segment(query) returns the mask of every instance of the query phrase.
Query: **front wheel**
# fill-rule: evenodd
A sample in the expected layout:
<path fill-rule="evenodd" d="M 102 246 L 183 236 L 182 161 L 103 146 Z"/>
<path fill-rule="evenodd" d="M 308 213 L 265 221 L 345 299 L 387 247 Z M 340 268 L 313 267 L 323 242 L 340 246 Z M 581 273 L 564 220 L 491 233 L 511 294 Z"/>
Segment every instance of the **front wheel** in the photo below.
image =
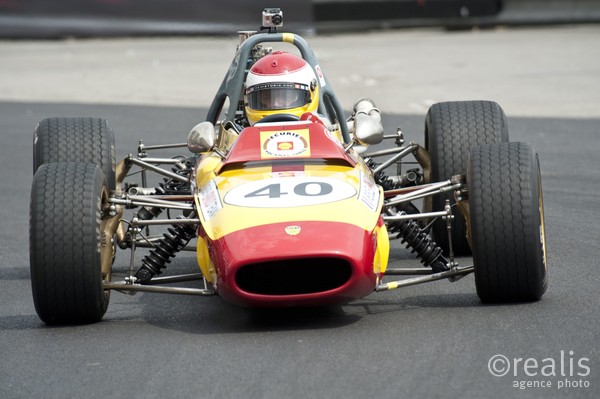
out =
<path fill-rule="evenodd" d="M 507 121 L 504 111 L 497 103 L 490 101 L 457 101 L 433 104 L 427 113 L 425 125 L 425 142 L 431 157 L 431 169 L 432 181 L 437 182 L 447 180 L 455 175 L 466 174 L 469 154 L 472 147 L 476 145 L 505 142 L 509 142 Z M 471 249 L 467 237 L 466 222 L 461 212 L 455 212 L 455 219 L 452 231 L 452 242 L 455 255 L 462 256 L 467 256 L 471 254 Z M 448 254 L 450 245 L 445 221 L 438 220 L 432 226 L 432 235 L 438 245 Z M 445 201 L 454 202 L 452 192 L 432 197 L 432 210 L 439 210 L 444 209 Z"/>
<path fill-rule="evenodd" d="M 103 290 L 103 281 L 110 279 L 110 274 L 103 276 L 101 268 L 101 246 L 113 243 L 103 243 L 101 236 L 101 221 L 102 207 L 108 198 L 108 189 L 103 172 L 98 165 L 91 164 L 69 163 L 51 163 L 40 166 L 34 176 L 32 187 L 30 209 L 30 264 L 33 298 L 36 310 L 41 320 L 48 324 L 77 323 L 87 323 L 100 321 L 108 306 L 110 291 Z"/>
<path fill-rule="evenodd" d="M 538 156 L 529 144 L 513 142 L 477 146 L 472 149 L 469 163 L 468 176 L 470 214 L 476 289 L 482 302 L 515 302 L 540 300 L 547 287 L 547 262 L 542 190 Z"/>

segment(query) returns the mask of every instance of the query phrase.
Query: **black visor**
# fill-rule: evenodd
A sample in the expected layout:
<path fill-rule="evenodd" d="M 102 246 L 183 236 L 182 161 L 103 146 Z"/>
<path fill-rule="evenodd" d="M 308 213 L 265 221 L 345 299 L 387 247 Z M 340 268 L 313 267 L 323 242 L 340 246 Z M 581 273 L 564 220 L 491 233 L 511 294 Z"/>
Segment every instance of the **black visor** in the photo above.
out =
<path fill-rule="evenodd" d="M 283 82 L 275 83 L 261 84 L 250 87 L 247 91 L 248 108 L 260 111 L 273 110 L 279 110 L 297 108 L 303 106 L 311 101 L 310 93 L 307 86 L 300 84 Z"/>

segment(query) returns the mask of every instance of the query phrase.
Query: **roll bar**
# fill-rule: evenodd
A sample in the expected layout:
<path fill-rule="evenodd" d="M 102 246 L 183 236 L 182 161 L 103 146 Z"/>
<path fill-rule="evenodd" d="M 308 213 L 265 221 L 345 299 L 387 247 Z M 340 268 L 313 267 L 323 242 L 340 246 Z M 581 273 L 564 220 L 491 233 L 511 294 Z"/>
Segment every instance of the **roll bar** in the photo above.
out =
<path fill-rule="evenodd" d="M 243 92 L 248 63 L 251 58 L 251 51 L 256 45 L 267 42 L 285 42 L 294 45 L 300 52 L 302 58 L 310 65 L 314 72 L 320 88 L 319 95 L 319 105 L 318 112 L 329 117 L 333 123 L 338 123 L 345 143 L 347 144 L 351 141 L 343 109 L 326 77 L 321 71 L 314 53 L 308 44 L 302 37 L 292 33 L 258 33 L 245 40 L 240 46 L 213 100 L 205 119 L 215 125 L 227 98 L 229 99 L 230 106 L 227 112 L 226 121 L 234 121 L 238 105 L 243 99 Z"/>

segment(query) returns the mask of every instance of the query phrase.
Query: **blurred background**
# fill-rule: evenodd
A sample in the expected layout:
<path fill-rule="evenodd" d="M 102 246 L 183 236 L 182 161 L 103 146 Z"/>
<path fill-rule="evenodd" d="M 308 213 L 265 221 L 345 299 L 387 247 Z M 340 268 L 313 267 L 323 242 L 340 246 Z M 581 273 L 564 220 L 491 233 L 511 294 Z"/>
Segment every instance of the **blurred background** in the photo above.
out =
<path fill-rule="evenodd" d="M 256 11 L 266 7 L 282 7 L 285 11 L 285 24 L 286 30 L 302 34 L 312 33 L 347 32 L 368 29 L 410 27 L 441 26 L 449 28 L 462 28 L 510 25 L 593 23 L 600 21 L 600 1 L 596 0 L 356 0 L 258 0 L 254 1 L 234 0 L 207 1 L 202 0 L 0 0 L 0 38 L 45 38 L 148 35 L 194 35 L 203 34 L 216 35 L 229 34 L 240 29 L 256 29 L 260 23 Z"/>
<path fill-rule="evenodd" d="M 0 0 L 0 157 L 2 161 L 0 203 L 0 398 L 295 398 L 570 398 L 600 398 L 600 298 L 598 269 L 600 157 L 600 0 L 25 0 Z M 375 99 L 388 135 L 401 127 L 407 141 L 423 143 L 425 114 L 432 104 L 446 100 L 496 100 L 507 113 L 511 140 L 530 142 L 539 153 L 542 166 L 550 280 L 550 288 L 542 301 L 530 304 L 482 306 L 477 298 L 472 275 L 454 283 L 434 283 L 371 296 L 340 308 L 278 313 L 255 313 L 209 298 L 147 294 L 131 296 L 114 293 L 104 321 L 95 325 L 52 328 L 43 325 L 36 315 L 31 294 L 28 242 L 29 201 L 32 170 L 32 133 L 38 121 L 51 116 L 89 116 L 107 118 L 115 131 L 118 160 L 135 150 L 140 138 L 148 145 L 185 141 L 190 128 L 203 119 L 238 45 L 237 30 L 258 30 L 264 7 L 280 7 L 284 13 L 283 30 L 310 36 L 309 42 L 345 110 L 351 110 L 355 100 L 365 96 Z M 555 389 L 560 376 L 552 379 L 553 389 L 514 389 L 512 373 L 501 379 L 490 374 L 487 362 L 499 353 L 515 359 L 557 359 L 567 351 L 591 360 L 588 388 Z M 185 273 L 197 270 L 194 253 L 180 254 L 168 269 Z M 396 249 L 397 262 L 418 262 L 408 250 Z M 116 271 L 126 273 L 129 260 L 117 259 Z"/>

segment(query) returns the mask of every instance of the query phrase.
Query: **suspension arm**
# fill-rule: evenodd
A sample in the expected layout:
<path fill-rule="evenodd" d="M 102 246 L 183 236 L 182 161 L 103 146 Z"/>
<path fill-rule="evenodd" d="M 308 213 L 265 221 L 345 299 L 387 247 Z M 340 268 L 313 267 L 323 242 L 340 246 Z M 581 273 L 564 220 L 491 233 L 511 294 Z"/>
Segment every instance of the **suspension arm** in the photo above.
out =
<path fill-rule="evenodd" d="M 142 220 L 136 217 L 131 220 L 131 226 L 140 226 L 163 225 L 196 225 L 200 223 L 200 219 L 187 219 L 183 218 L 179 219 L 160 219 Z"/>
<path fill-rule="evenodd" d="M 403 146 L 394 148 L 390 148 L 372 152 L 362 154 L 363 158 L 372 158 L 384 156 L 388 155 L 397 154 L 404 151 L 408 148 L 412 148 L 414 150 L 413 146 L 419 146 L 413 142 L 411 142 L 408 147 Z"/>
<path fill-rule="evenodd" d="M 461 266 L 463 267 L 458 267 L 445 271 L 424 276 L 383 283 L 377 285 L 375 289 L 378 292 L 392 290 L 399 288 L 420 284 L 443 279 L 462 276 L 474 272 L 474 266 Z"/>
<path fill-rule="evenodd" d="M 155 150 L 170 149 L 175 148 L 182 148 L 187 147 L 187 143 L 182 143 L 164 144 L 147 146 L 140 141 L 139 145 L 138 146 L 138 153 L 143 154 L 147 153 L 146 152 L 146 151 Z"/>
<path fill-rule="evenodd" d="M 124 199 L 122 198 L 109 198 L 108 202 L 113 204 L 117 204 L 124 205 L 128 207 L 147 206 L 155 207 L 156 206 L 164 208 L 186 210 L 193 210 L 195 206 L 191 203 L 188 204 L 179 202 L 169 201 L 152 198 L 149 196 L 130 196 Z"/>
<path fill-rule="evenodd" d="M 144 162 L 155 164 L 177 164 L 181 162 L 183 160 L 176 158 L 144 158 Z"/>
<path fill-rule="evenodd" d="M 209 296 L 215 296 L 215 291 L 211 289 L 192 288 L 182 287 L 171 287 L 159 285 L 149 285 L 133 284 L 123 281 L 119 282 L 112 282 L 104 283 L 103 288 L 106 290 L 112 290 L 138 292 L 145 292 L 162 293 L 186 295 Z"/>
<path fill-rule="evenodd" d="M 403 148 L 399 148 L 401 151 L 378 166 L 373 170 L 374 175 L 385 169 L 400 159 L 416 151 L 418 147 L 418 144 L 412 143 L 408 146 Z"/>
<path fill-rule="evenodd" d="M 383 220 L 386 221 L 413 220 L 414 219 L 426 219 L 434 217 L 446 217 L 451 215 L 451 212 L 447 211 L 441 211 L 437 212 L 433 212 L 414 214 L 406 214 L 386 215 L 382 215 Z"/>
<path fill-rule="evenodd" d="M 188 178 L 172 172 L 159 167 L 147 162 L 140 160 L 142 159 L 135 158 L 130 153 L 126 159 L 130 162 L 145 169 L 151 170 L 159 174 L 169 177 L 173 179 L 181 182 L 188 183 L 189 179 Z"/>
<path fill-rule="evenodd" d="M 406 194 L 400 195 L 396 197 L 392 200 L 388 202 L 383 205 L 384 207 L 389 206 L 394 206 L 403 203 L 430 196 L 436 194 L 457 190 L 463 187 L 465 185 L 462 183 L 456 183 L 450 180 L 448 180 L 443 182 L 430 184 L 425 187 Z"/>

